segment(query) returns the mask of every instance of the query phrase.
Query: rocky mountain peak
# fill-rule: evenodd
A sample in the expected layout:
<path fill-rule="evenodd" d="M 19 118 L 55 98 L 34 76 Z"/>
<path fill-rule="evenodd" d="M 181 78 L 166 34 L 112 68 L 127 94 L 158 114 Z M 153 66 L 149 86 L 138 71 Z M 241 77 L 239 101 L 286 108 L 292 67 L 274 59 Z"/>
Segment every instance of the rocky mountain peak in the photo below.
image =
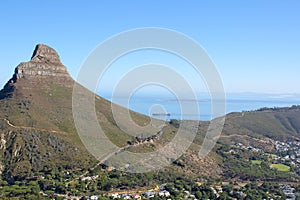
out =
<path fill-rule="evenodd" d="M 30 79 L 53 78 L 70 78 L 70 76 L 65 66 L 61 63 L 60 58 L 57 52 L 52 48 L 46 45 L 42 44 L 38 44 L 35 49 L 30 61 L 21 63 L 16 67 L 15 72 L 15 76 L 16 80 L 20 79 L 21 78 Z"/>
<path fill-rule="evenodd" d="M 58 64 L 62 65 L 60 58 L 57 52 L 52 48 L 46 45 L 42 44 L 38 44 L 36 47 L 32 56 L 31 59 L 32 62 L 42 62 L 49 63 Z"/>
<path fill-rule="evenodd" d="M 38 44 L 35 48 L 34 52 L 29 62 L 23 62 L 19 64 L 16 68 L 12 78 L 11 78 L 0 92 L 0 98 L 10 97 L 14 93 L 16 84 L 14 84 L 18 82 L 22 82 L 21 87 L 31 88 L 36 86 L 43 87 L 41 86 L 47 87 L 47 85 L 53 83 L 58 85 L 62 85 L 66 87 L 73 87 L 74 82 L 68 72 L 66 67 L 61 63 L 60 58 L 57 52 L 52 48 L 46 45 L 42 44 Z"/>

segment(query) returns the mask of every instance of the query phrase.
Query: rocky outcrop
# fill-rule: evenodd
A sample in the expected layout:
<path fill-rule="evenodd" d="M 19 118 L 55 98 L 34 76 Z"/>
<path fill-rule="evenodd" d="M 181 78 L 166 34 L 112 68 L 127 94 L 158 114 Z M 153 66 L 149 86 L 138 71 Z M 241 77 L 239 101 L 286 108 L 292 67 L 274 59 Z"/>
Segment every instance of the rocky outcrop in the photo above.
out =
<path fill-rule="evenodd" d="M 2 133 L 0 136 L 0 150 L 4 150 L 6 148 L 6 144 L 5 135 Z"/>
<path fill-rule="evenodd" d="M 60 58 L 56 51 L 52 48 L 46 45 L 42 44 L 38 44 L 35 49 L 33 54 L 31 58 L 31 62 L 49 63 L 51 63 L 57 65 L 62 65 Z"/>
<path fill-rule="evenodd" d="M 27 63 L 22 63 L 19 65 L 18 66 L 15 71 L 16 79 L 25 78 L 29 78 L 27 79 L 34 78 L 38 78 L 57 77 L 69 77 L 69 75 L 66 69 L 63 65 L 50 65 L 46 63 L 34 62 L 25 62 Z"/>
<path fill-rule="evenodd" d="M 65 77 L 69 78 L 70 76 L 65 66 L 61 63 L 60 58 L 56 51 L 52 48 L 48 46 L 43 44 L 38 44 L 40 45 L 37 45 L 32 56 L 31 60 L 28 62 L 24 62 L 18 65 L 15 70 L 15 79 L 25 78 L 29 79 L 36 78 L 59 77 Z"/>
<path fill-rule="evenodd" d="M 30 61 L 21 63 L 15 68 L 15 72 L 12 78 L 11 78 L 0 92 L 0 99 L 12 97 L 14 95 L 16 83 L 18 82 L 22 82 L 22 87 L 26 87 L 28 88 L 38 86 L 46 86 L 50 83 L 54 83 L 60 85 L 68 87 L 72 87 L 74 83 L 73 79 L 71 77 L 68 72 L 66 67 L 61 63 L 60 58 L 57 52 L 52 48 L 46 45 L 42 44 L 38 44 L 35 49 Z M 44 83 L 47 82 L 47 84 Z"/>

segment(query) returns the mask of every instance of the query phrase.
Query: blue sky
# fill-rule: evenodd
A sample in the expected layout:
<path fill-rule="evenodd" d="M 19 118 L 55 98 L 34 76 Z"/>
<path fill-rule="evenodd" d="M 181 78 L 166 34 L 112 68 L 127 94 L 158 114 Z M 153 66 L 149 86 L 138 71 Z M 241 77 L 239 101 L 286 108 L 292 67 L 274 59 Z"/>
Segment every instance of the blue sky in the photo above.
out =
<path fill-rule="evenodd" d="M 21 62 L 29 60 L 36 44 L 41 43 L 48 44 L 57 50 L 72 76 L 75 77 L 81 65 L 93 49 L 104 40 L 120 32 L 135 28 L 150 27 L 161 27 L 175 30 L 187 35 L 195 40 L 204 47 L 216 65 L 222 79 L 227 92 L 287 93 L 300 93 L 300 11 L 300 1 L 259 0 L 239 1 L 198 1 L 177 1 L 173 0 L 157 1 L 66 1 L 59 0 L 43 1 L 12 1 L 2 1 L 0 8 L 0 52 L 0 86 L 4 85 L 11 76 L 15 67 Z"/>

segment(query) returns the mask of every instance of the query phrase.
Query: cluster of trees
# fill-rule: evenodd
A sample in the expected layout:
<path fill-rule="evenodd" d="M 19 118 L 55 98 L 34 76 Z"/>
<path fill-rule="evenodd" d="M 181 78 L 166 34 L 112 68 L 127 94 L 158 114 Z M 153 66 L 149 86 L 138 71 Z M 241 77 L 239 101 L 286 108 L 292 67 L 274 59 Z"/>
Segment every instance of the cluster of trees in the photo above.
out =
<path fill-rule="evenodd" d="M 267 182 L 259 186 L 256 182 L 249 183 L 245 187 L 235 188 L 233 182 L 223 187 L 221 192 L 216 190 L 208 184 L 199 185 L 192 183 L 186 182 L 182 180 L 181 181 L 177 180 L 176 182 L 170 183 L 166 185 L 166 189 L 171 193 L 173 199 L 184 199 L 187 193 L 196 197 L 194 198 L 200 199 L 223 200 L 228 200 L 234 198 L 240 200 L 264 199 L 284 199 L 285 196 L 277 183 L 269 183 Z M 156 199 L 164 199 L 161 197 L 156 197 Z"/>
<path fill-rule="evenodd" d="M 16 181 L 12 184 L 10 184 L 5 181 L 0 181 L 0 199 L 15 197 L 26 199 L 48 199 L 54 197 L 54 193 L 75 195 L 76 196 L 88 196 L 94 194 L 102 194 L 113 189 L 135 190 L 139 190 L 139 187 L 151 187 L 151 185 L 156 183 L 159 174 L 150 173 L 144 174 L 138 174 L 134 175 L 116 171 L 114 172 L 102 172 L 96 180 L 83 181 L 79 180 L 71 182 L 66 182 L 63 172 L 55 171 L 50 174 L 47 174 L 43 179 L 28 181 Z M 266 183 L 259 185 L 255 182 L 248 184 L 244 187 L 235 187 L 235 183 L 230 183 L 226 186 L 222 186 L 222 190 L 217 192 L 212 185 L 218 185 L 218 183 L 213 181 L 200 185 L 193 180 L 187 177 L 179 177 L 174 180 L 170 180 L 165 186 L 165 189 L 170 192 L 172 199 L 182 199 L 186 197 L 186 195 L 193 195 L 198 199 L 225 200 L 235 198 L 239 200 L 262 199 L 280 199 L 284 198 L 284 194 L 277 183 Z M 297 185 L 296 191 L 300 192 L 300 185 Z M 158 197 L 158 196 L 151 199 L 165 199 L 162 197 Z M 107 197 L 102 197 L 99 199 L 110 199 Z M 56 196 L 55 199 L 64 198 Z M 162 180 L 168 177 L 161 177 Z M 164 176 L 163 173 L 160 175 Z"/>
<path fill-rule="evenodd" d="M 292 177 L 291 173 L 287 172 L 281 172 L 274 169 L 270 169 L 270 162 L 263 153 L 259 152 L 254 152 L 244 149 L 231 148 L 227 145 L 222 145 L 218 147 L 217 152 L 223 159 L 224 166 L 226 170 L 227 170 L 225 174 L 228 179 L 235 177 L 238 177 L 243 180 L 248 180 L 253 181 L 257 180 L 266 181 L 275 181 L 279 182 L 286 181 L 291 181 Z M 261 161 L 260 164 L 254 164 L 251 160 L 256 160 Z M 230 152 L 231 149 L 234 152 Z"/>
<path fill-rule="evenodd" d="M 77 196 L 88 196 L 94 194 L 102 194 L 114 190 L 138 190 L 141 188 L 153 188 L 157 185 L 167 183 L 166 188 L 171 194 L 174 199 L 183 199 L 187 191 L 198 199 L 229 199 L 233 198 L 242 199 L 263 199 L 269 197 L 275 198 L 283 195 L 278 185 L 274 184 L 266 183 L 259 187 L 255 184 L 249 184 L 245 187 L 238 189 L 234 188 L 232 183 L 223 187 L 223 192 L 217 194 L 210 186 L 216 184 L 212 182 L 200 186 L 196 184 L 196 180 L 188 175 L 183 173 L 179 173 L 170 169 L 157 172 L 152 172 L 141 174 L 134 174 L 117 171 L 109 171 L 105 170 L 105 166 L 100 166 L 89 172 L 86 176 L 92 177 L 98 175 L 97 179 L 87 180 L 76 179 L 84 171 L 70 171 L 66 174 L 66 168 L 55 168 L 41 172 L 36 179 L 23 179 L 23 181 L 0 181 L 0 199 L 4 197 L 13 197 L 17 196 L 23 199 L 43 199 L 45 194 L 50 197 L 56 193 L 61 194 L 67 194 Z M 236 153 L 228 153 L 231 148 L 225 145 L 220 145 L 216 152 L 223 158 L 224 165 L 228 168 L 227 174 L 229 178 L 238 176 L 247 180 L 255 180 L 262 179 L 274 181 L 275 180 L 288 180 L 290 173 L 281 173 L 274 170 L 270 170 L 267 159 L 261 153 L 249 153 L 249 151 L 241 150 Z M 252 160 L 260 160 L 261 164 L 254 164 L 250 162 Z M 20 166 L 17 170 L 23 170 L 24 166 Z M 176 165 L 181 165 L 181 162 L 175 162 Z M 298 186 L 297 190 L 300 190 L 300 186 Z M 161 199 L 163 197 L 156 197 Z"/>
<path fill-rule="evenodd" d="M 40 194 L 40 189 L 39 185 L 37 181 L 23 182 L 17 181 L 12 185 L 9 184 L 5 181 L 1 181 L 0 184 L 0 199 L 10 199 L 13 197 L 20 197 L 23 199 L 33 200 L 38 199 L 47 199 Z"/>
<path fill-rule="evenodd" d="M 67 194 L 77 196 L 83 196 L 95 194 L 101 194 L 115 189 L 120 190 L 132 190 L 140 188 L 154 188 L 156 185 L 172 181 L 177 177 L 184 176 L 184 174 L 174 174 L 174 172 L 164 171 L 157 173 L 153 172 L 141 174 L 134 174 L 117 171 L 108 172 L 101 168 L 105 166 L 100 166 L 87 174 L 86 177 L 92 177 L 98 175 L 98 178 L 94 179 L 87 179 L 85 180 L 77 179 L 82 172 L 76 171 L 68 171 L 62 168 L 54 168 L 50 171 L 37 173 L 30 178 L 26 179 L 25 178 L 21 181 L 17 180 L 2 181 L 0 184 L 0 194 L 4 197 L 11 197 L 16 196 L 24 198 L 31 195 L 41 197 L 42 193 L 40 191 L 51 197 L 56 193 L 59 194 Z"/>

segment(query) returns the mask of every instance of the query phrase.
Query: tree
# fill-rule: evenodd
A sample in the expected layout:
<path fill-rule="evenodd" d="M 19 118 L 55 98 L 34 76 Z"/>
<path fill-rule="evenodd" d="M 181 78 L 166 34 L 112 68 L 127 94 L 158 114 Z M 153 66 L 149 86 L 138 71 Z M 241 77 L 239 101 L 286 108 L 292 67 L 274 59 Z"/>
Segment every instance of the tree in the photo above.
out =
<path fill-rule="evenodd" d="M 222 192 L 218 198 L 218 200 L 228 200 L 232 199 L 226 192 Z"/>
<path fill-rule="evenodd" d="M 201 199 L 202 197 L 203 196 L 201 191 L 197 191 L 195 194 L 195 195 L 197 199 Z"/>

